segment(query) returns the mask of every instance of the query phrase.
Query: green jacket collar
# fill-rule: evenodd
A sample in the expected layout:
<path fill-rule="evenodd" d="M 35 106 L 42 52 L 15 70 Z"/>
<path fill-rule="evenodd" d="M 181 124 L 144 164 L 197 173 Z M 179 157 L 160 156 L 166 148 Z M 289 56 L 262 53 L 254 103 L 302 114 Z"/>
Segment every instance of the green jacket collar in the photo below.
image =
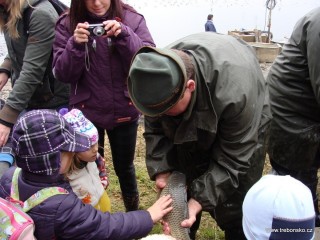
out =
<path fill-rule="evenodd" d="M 216 133 L 217 129 L 217 116 L 212 104 L 208 105 L 207 103 L 211 101 L 209 90 L 203 78 L 201 73 L 197 71 L 195 75 L 196 86 L 196 90 L 192 96 L 191 102 L 186 112 L 182 115 L 182 120 L 177 129 L 174 139 L 174 144 L 181 144 L 185 142 L 198 141 L 197 132 L 197 128 L 212 133 Z"/>

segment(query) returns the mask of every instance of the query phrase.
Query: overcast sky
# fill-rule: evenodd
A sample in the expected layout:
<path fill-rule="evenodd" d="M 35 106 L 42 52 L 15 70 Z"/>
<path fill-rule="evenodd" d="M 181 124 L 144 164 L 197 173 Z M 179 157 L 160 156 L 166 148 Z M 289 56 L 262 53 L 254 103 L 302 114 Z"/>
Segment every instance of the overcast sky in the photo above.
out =
<path fill-rule="evenodd" d="M 145 16 L 150 31 L 158 47 L 162 47 L 180 38 L 193 33 L 204 31 L 204 24 L 209 13 L 215 15 L 213 20 L 218 32 L 227 34 L 229 30 L 239 30 L 243 29 L 252 30 L 256 28 L 260 30 L 268 30 L 267 25 L 268 17 L 269 13 L 266 8 L 266 0 L 123 0 L 133 6 L 141 13 Z M 271 31 L 274 36 L 274 40 L 281 41 L 289 37 L 297 20 L 312 9 L 320 6 L 320 0 L 276 0 L 276 5 L 271 14 Z M 71 0 L 61 0 L 69 5 Z"/>
<path fill-rule="evenodd" d="M 214 15 L 213 21 L 219 33 L 228 33 L 228 30 L 238 30 L 242 29 L 252 30 L 255 28 L 262 30 L 267 30 L 267 24 L 269 13 L 266 8 L 266 0 L 195 0 L 191 1 L 179 0 L 126 0 L 145 16 L 149 28 L 157 45 L 162 47 L 180 38 L 193 33 L 204 31 L 204 25 L 208 14 L 211 13 Z M 277 0 L 275 8 L 271 11 L 271 31 L 274 35 L 274 40 L 280 41 L 290 36 L 295 23 L 299 18 L 312 9 L 320 6 L 320 0 Z"/>
<path fill-rule="evenodd" d="M 123 0 L 136 8 L 145 18 L 150 31 L 158 47 L 163 47 L 172 42 L 190 34 L 204 31 L 204 25 L 208 14 L 212 13 L 214 16 L 213 20 L 218 32 L 227 34 L 229 30 L 238 30 L 242 29 L 252 30 L 256 28 L 260 30 L 267 30 L 268 12 L 266 9 L 266 0 Z M 277 4 L 271 13 L 271 31 L 274 36 L 273 40 L 281 41 L 289 37 L 297 20 L 312 9 L 320 6 L 320 0 L 276 0 Z M 6 49 L 2 36 L 0 36 L 0 60 L 4 56 Z M 69 5 L 71 0 L 61 0 Z"/>

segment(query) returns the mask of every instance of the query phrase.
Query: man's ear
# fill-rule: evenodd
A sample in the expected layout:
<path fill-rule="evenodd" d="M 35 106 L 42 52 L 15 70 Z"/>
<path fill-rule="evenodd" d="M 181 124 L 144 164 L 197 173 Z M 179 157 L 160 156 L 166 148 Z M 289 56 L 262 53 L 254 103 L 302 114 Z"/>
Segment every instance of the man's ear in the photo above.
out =
<path fill-rule="evenodd" d="M 192 92 L 194 91 L 196 86 L 195 87 L 196 84 L 194 80 L 193 79 L 189 79 L 187 82 L 186 88 L 187 87 L 191 93 Z"/>

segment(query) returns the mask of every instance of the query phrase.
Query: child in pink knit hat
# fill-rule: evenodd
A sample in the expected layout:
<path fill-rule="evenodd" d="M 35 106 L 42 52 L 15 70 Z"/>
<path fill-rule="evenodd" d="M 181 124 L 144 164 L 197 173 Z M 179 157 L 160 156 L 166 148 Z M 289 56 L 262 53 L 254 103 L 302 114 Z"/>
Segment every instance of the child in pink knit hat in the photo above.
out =
<path fill-rule="evenodd" d="M 67 109 L 61 109 L 60 113 L 66 120 L 76 131 L 84 134 L 90 137 L 93 145 L 91 147 L 88 151 L 76 153 L 67 173 L 66 176 L 69 181 L 72 188 L 76 195 L 86 204 L 90 204 L 95 207 L 95 208 L 104 212 L 111 212 L 111 205 L 110 200 L 105 190 L 108 186 L 108 182 L 105 165 L 105 161 L 98 152 L 98 131 L 91 121 L 86 118 L 80 110 L 74 109 L 68 112 Z"/>

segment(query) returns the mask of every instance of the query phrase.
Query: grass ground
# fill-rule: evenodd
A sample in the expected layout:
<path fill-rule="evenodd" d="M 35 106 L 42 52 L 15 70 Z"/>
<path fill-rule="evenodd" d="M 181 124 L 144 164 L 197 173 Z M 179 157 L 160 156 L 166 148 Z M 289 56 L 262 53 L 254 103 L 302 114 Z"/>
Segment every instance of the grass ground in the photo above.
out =
<path fill-rule="evenodd" d="M 154 182 L 150 180 L 146 169 L 145 162 L 145 144 L 143 139 L 142 134 L 144 130 L 142 124 L 139 125 L 136 150 L 135 165 L 139 191 L 140 193 L 140 209 L 146 209 L 153 204 L 156 199 L 157 194 L 155 187 Z M 106 154 L 107 165 L 109 169 L 109 174 L 110 184 L 108 190 L 108 194 L 111 199 L 112 207 L 112 212 L 123 211 L 125 210 L 123 204 L 120 191 L 118 179 L 114 172 L 112 162 L 110 157 L 111 155 L 109 152 L 109 147 L 107 144 L 105 148 L 107 152 Z M 203 215 L 200 227 L 197 233 L 197 240 L 224 240 L 224 234 L 211 217 L 208 213 L 203 213 Z M 156 224 L 153 229 L 151 233 L 160 233 L 162 232 L 160 224 Z M 268 162 L 266 160 L 265 173 L 270 168 Z"/>

